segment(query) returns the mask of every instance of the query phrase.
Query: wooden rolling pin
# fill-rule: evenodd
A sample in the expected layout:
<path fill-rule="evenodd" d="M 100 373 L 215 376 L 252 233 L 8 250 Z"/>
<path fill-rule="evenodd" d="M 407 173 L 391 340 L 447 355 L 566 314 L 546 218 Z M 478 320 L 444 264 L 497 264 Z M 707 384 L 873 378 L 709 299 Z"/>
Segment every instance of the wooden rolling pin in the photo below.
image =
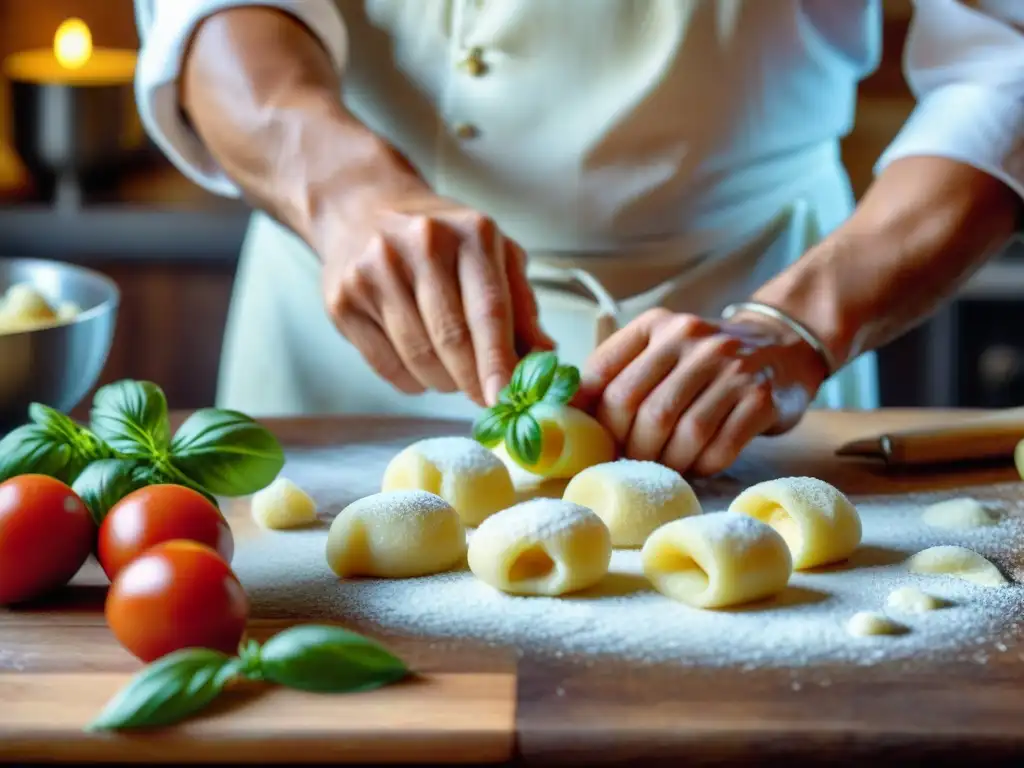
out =
<path fill-rule="evenodd" d="M 1024 439 L 1024 407 L 1003 410 L 998 413 L 959 421 L 942 426 L 901 430 L 849 442 L 836 450 L 837 455 L 881 458 L 890 466 L 917 466 L 965 461 L 1004 459 L 1009 462 L 1013 460 L 1015 446 Z"/>

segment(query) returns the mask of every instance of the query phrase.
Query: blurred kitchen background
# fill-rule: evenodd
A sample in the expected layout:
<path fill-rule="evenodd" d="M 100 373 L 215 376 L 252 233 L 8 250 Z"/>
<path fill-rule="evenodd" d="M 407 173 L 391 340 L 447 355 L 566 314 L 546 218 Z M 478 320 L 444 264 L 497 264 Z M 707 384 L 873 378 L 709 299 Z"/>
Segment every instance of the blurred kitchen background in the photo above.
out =
<path fill-rule="evenodd" d="M 101 135 L 93 137 L 92 152 L 105 152 L 101 136 L 118 134 L 121 146 L 128 146 L 117 171 L 91 178 L 88 192 L 76 201 L 73 187 L 55 193 L 47 179 L 34 179 L 11 146 L 12 87 L 0 78 L 0 256 L 55 258 L 88 266 L 110 275 L 121 286 L 123 298 L 113 346 L 101 383 L 127 377 L 150 379 L 162 385 L 173 408 L 192 408 L 212 403 L 225 318 L 248 211 L 242 204 L 209 196 L 183 178 L 142 138 L 126 84 L 127 101 L 90 115 Z M 1024 402 L 1024 289 L 1024 246 L 1013 245 L 970 283 L 953 305 L 882 352 L 883 405 L 1001 407 Z M 914 106 L 900 69 L 903 43 L 911 12 L 910 0 L 885 0 L 884 61 L 879 71 L 862 85 L 856 127 L 844 144 L 844 158 L 858 196 L 870 182 L 872 165 Z M 89 26 L 95 46 L 133 51 L 138 47 L 131 0 L 0 0 L 0 59 L 28 49 L 53 49 L 55 30 L 69 17 L 81 18 Z M 44 105 L 20 106 L 38 112 Z"/>

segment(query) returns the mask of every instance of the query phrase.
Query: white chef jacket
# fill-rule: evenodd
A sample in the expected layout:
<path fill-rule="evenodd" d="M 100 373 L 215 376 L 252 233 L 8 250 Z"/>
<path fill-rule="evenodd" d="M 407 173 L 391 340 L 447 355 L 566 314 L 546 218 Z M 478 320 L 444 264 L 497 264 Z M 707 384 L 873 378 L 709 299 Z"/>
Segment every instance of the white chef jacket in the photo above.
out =
<path fill-rule="evenodd" d="M 670 243 L 677 256 L 740 247 L 808 191 L 837 188 L 839 138 L 852 128 L 858 81 L 878 66 L 882 7 L 879 0 L 259 0 L 294 15 L 318 37 L 342 75 L 344 101 L 356 116 L 403 152 L 438 192 L 483 210 L 530 252 L 627 255 L 648 243 Z M 900 157 L 938 154 L 965 162 L 1004 181 L 1024 197 L 1024 0 L 918 0 L 907 48 L 905 71 L 920 104 L 878 163 L 878 170 Z M 250 0 L 135 0 L 141 45 L 136 81 L 138 109 L 151 137 L 186 175 L 212 192 L 230 197 L 241 194 L 180 116 L 176 84 L 186 44 L 200 19 L 226 7 L 255 4 Z M 285 248 L 284 237 L 257 223 L 269 250 Z M 849 206 L 836 191 L 826 229 Z M 255 278 L 251 278 L 248 323 L 259 316 Z M 305 315 L 291 318 L 292 336 L 320 319 Z M 241 367 L 233 379 L 269 377 L 267 369 Z M 293 290 L 316 294 L 314 278 L 308 273 Z M 293 269 L 291 260 L 261 267 L 266 271 Z M 288 387 L 314 378 L 311 366 Z M 844 396 L 828 396 L 832 407 L 845 406 Z M 820 170 L 822 184 L 806 183 Z M 267 292 L 260 307 L 278 300 Z"/>
<path fill-rule="evenodd" d="M 295 15 L 317 35 L 345 76 L 345 98 L 354 112 L 405 152 L 438 190 L 495 214 L 509 235 L 525 232 L 530 245 L 603 249 L 628 241 L 733 224 L 749 201 L 773 192 L 785 196 L 787 169 L 770 166 L 792 148 L 837 138 L 852 128 L 857 81 L 878 66 L 882 14 L 879 0 L 327 0 L 261 0 Z M 965 162 L 999 178 L 1024 196 L 1024 0 L 918 0 L 907 46 L 905 73 L 920 103 L 877 167 L 910 155 L 941 155 Z M 149 134 L 183 172 L 208 190 L 233 197 L 240 193 L 180 117 L 175 84 L 186 43 L 199 20 L 225 7 L 252 4 L 252 0 L 135 0 L 142 43 L 136 78 L 138 107 Z M 346 34 L 347 22 L 379 29 L 391 39 L 393 66 L 383 73 L 362 65 L 377 41 Z M 420 101 L 382 110 L 370 104 L 375 86 L 407 87 Z M 460 66 L 476 48 L 487 72 L 472 78 Z"/>

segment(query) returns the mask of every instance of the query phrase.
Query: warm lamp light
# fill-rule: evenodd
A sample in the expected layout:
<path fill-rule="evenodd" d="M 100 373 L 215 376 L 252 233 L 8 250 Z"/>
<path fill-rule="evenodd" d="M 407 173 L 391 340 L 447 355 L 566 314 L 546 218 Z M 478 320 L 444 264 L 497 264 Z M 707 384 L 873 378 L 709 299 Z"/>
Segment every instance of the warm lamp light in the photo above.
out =
<path fill-rule="evenodd" d="M 54 36 L 53 49 L 54 55 L 60 65 L 68 69 L 79 69 L 87 63 L 92 55 L 93 46 L 91 32 L 88 26 L 83 20 L 76 18 L 69 18 L 60 24 Z"/>

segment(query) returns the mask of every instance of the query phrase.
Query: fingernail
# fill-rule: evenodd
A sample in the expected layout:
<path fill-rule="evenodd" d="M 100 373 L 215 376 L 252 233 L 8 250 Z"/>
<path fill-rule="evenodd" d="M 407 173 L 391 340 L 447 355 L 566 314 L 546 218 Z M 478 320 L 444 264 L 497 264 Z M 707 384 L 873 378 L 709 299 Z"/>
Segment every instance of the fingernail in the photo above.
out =
<path fill-rule="evenodd" d="M 485 395 L 488 406 L 494 406 L 498 401 L 499 393 L 504 385 L 502 376 L 495 375 L 490 377 L 485 384 Z"/>

